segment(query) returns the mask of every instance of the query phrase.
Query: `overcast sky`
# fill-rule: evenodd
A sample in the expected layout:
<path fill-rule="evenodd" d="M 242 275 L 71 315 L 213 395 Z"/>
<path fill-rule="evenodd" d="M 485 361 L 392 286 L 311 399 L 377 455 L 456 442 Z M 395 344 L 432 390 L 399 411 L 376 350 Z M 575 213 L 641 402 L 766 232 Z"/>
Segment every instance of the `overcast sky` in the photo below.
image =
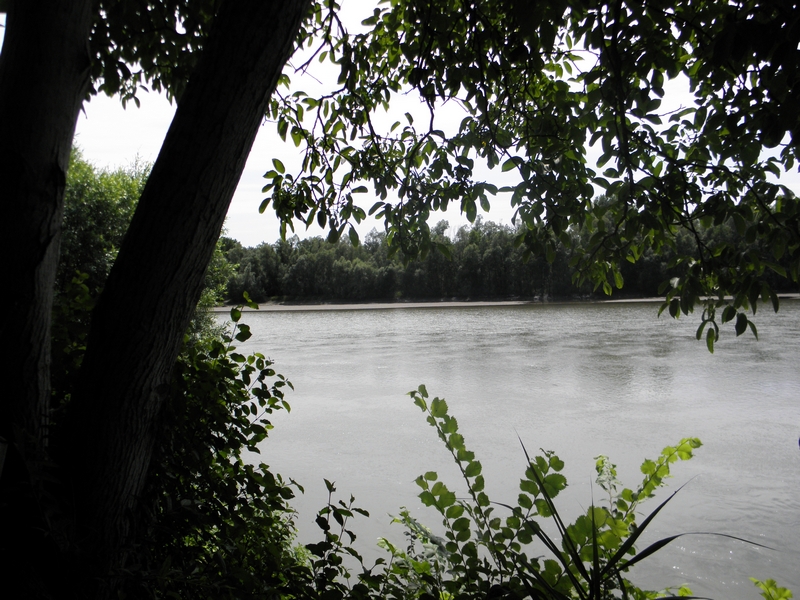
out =
<path fill-rule="evenodd" d="M 140 95 L 141 107 L 130 104 L 124 110 L 118 99 L 101 96 L 86 104 L 78 120 L 75 141 L 86 158 L 98 166 L 113 167 L 130 164 L 136 158 L 149 162 L 155 161 L 176 107 L 168 102 L 164 96 L 150 93 Z M 280 237 L 277 219 L 269 210 L 262 214 L 258 214 L 258 207 L 264 197 L 261 191 L 264 184 L 263 175 L 272 166 L 272 158 L 276 157 L 292 165 L 296 151 L 293 145 L 284 144 L 276 134 L 273 123 L 264 123 L 260 130 L 233 199 L 225 226 L 227 234 L 250 247 L 265 241 L 272 243 Z M 320 233 L 319 229 L 311 235 Z"/>
<path fill-rule="evenodd" d="M 99 96 L 86 103 L 78 121 L 75 141 L 87 159 L 99 167 L 114 168 L 131 164 L 134 160 L 155 161 L 174 112 L 174 108 L 162 95 L 140 92 L 141 108 L 130 103 L 125 110 L 118 99 Z M 227 234 L 248 246 L 277 240 L 279 236 L 279 223 L 270 208 L 263 214 L 258 214 L 258 207 L 265 196 L 260 191 L 265 183 L 262 175 L 272 168 L 272 158 L 280 158 L 290 172 L 299 168 L 300 150 L 291 143 L 284 143 L 277 135 L 274 123 L 264 122 L 261 127 L 231 205 L 225 227 Z M 674 81 L 667 89 L 667 97 L 663 106 L 665 110 L 690 103 L 692 98 L 686 94 L 686 86 Z M 492 203 L 492 210 L 483 218 L 507 225 L 511 222 L 512 211 L 505 198 L 497 197 Z M 444 218 L 451 224 L 450 234 L 467 221 L 455 205 L 447 213 L 432 215 L 432 224 Z M 462 116 L 446 110 L 437 112 L 437 127 L 446 131 L 459 122 Z M 317 71 L 312 78 L 305 78 L 296 88 L 315 93 L 314 86 L 325 86 L 326 73 Z M 344 15 L 345 22 L 358 24 L 365 15 L 352 14 L 353 10 L 369 8 L 369 3 L 351 2 L 344 5 L 351 12 Z M 782 177 L 782 183 L 800 193 L 800 177 L 796 171 Z M 369 217 L 358 229 L 362 237 L 373 228 L 382 229 L 382 222 Z M 399 116 L 406 111 L 417 112 L 412 99 L 400 98 Z M 296 231 L 301 237 L 324 234 L 318 227 L 306 231 L 300 223 Z M 361 205 L 367 210 L 376 199 L 365 193 Z M 496 181 L 499 174 L 496 168 L 492 178 L 493 183 L 507 183 Z M 0 15 L 0 24 L 5 25 L 5 15 Z M 0 45 L 5 28 L 0 28 Z M 326 72 L 335 78 L 336 70 Z M 391 116 L 385 119 L 390 123 L 396 119 Z M 300 78 L 293 75 L 293 82 Z"/>
<path fill-rule="evenodd" d="M 150 162 L 155 161 L 174 112 L 174 107 L 162 95 L 142 93 L 140 97 L 141 108 L 129 103 L 127 109 L 123 109 L 118 99 L 99 95 L 85 105 L 77 124 L 75 142 L 89 161 L 101 167 L 125 166 L 138 159 Z M 286 164 L 287 170 L 299 168 L 300 150 L 290 142 L 284 143 L 277 134 L 274 122 L 264 122 L 258 134 L 230 208 L 225 226 L 227 234 L 249 247 L 265 241 L 273 242 L 279 238 L 279 224 L 271 209 L 259 215 L 258 208 L 265 195 L 260 192 L 265 183 L 262 175 L 272 168 L 272 159 L 277 158 Z M 485 218 L 510 225 L 512 211 L 505 200 L 499 198 L 492 204 L 494 208 Z M 453 228 L 468 223 L 456 206 L 444 213 L 433 217 L 433 223 L 446 218 Z M 358 229 L 362 237 L 373 228 L 382 229 L 382 222 L 370 217 Z M 315 226 L 307 231 L 300 223 L 296 228 L 299 236 L 321 235 L 322 231 Z M 361 205 L 367 210 L 377 199 L 365 193 Z"/>
<path fill-rule="evenodd" d="M 77 123 L 75 142 L 89 161 L 102 168 L 114 168 L 129 165 L 138 159 L 149 162 L 155 161 L 175 110 L 163 95 L 140 92 L 141 105 L 139 109 L 131 102 L 125 110 L 118 99 L 100 95 L 86 103 Z M 263 214 L 258 214 L 258 208 L 264 196 L 260 191 L 265 183 L 262 175 L 272 168 L 272 158 L 279 158 L 291 170 L 293 165 L 299 166 L 300 150 L 291 143 L 284 143 L 277 135 L 274 123 L 264 122 L 261 127 L 232 202 L 225 225 L 227 235 L 240 241 L 247 246 L 276 241 L 279 236 L 279 223 L 270 208 Z M 344 20 L 358 27 L 359 21 L 372 12 L 370 4 L 359 2 L 346 2 Z M 495 209 L 485 218 L 510 224 L 511 211 L 506 202 L 497 200 Z M 468 222 L 456 208 L 432 218 L 433 224 L 445 217 L 454 228 Z M 368 216 L 367 222 L 358 227 L 361 238 L 373 228 L 383 230 L 382 222 Z M 296 232 L 302 237 L 325 234 L 317 226 L 306 231 L 302 224 L 296 224 Z M 376 200 L 365 194 L 361 205 L 368 209 Z M 315 82 L 305 81 L 301 88 L 310 92 Z M 5 26 L 5 15 L 0 13 L 0 25 Z M 0 47 L 3 39 L 4 27 L 0 27 Z M 365 14 L 353 13 L 367 9 Z M 318 71 L 315 76 L 321 78 Z"/>

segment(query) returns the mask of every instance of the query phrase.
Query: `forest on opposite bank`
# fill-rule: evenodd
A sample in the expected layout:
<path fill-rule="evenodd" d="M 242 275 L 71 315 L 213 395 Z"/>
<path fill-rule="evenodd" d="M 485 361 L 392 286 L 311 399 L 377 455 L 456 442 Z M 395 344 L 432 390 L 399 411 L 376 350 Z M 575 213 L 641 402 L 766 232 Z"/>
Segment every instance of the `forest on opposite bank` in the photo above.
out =
<path fill-rule="evenodd" d="M 567 230 L 553 253 L 532 254 L 520 241 L 521 229 L 484 220 L 479 214 L 472 225 L 453 230 L 442 220 L 431 229 L 432 250 L 416 260 L 406 261 L 400 252 L 391 253 L 385 232 L 373 230 L 356 246 L 346 237 L 332 243 L 320 237 L 301 239 L 297 236 L 246 248 L 238 241 L 222 235 L 208 269 L 201 306 L 243 302 L 245 291 L 254 301 L 331 302 L 412 301 L 449 299 L 464 300 L 550 300 L 607 298 L 605 292 L 582 280 L 572 259 L 588 246 L 588 234 L 581 231 Z M 67 290 L 76 275 L 89 296 L 96 297 L 105 282 L 150 170 L 147 165 L 136 164 L 126 169 L 102 170 L 89 163 L 75 149 L 67 181 L 61 257 L 56 286 L 56 310 L 66 299 L 73 303 L 75 292 Z M 685 231 L 677 232 L 674 246 L 665 244 L 657 254 L 648 248 L 635 263 L 626 262 L 621 265 L 622 290 L 612 284 L 612 297 L 650 297 L 663 295 L 663 285 L 686 272 L 694 245 L 701 243 L 712 249 L 724 242 L 735 247 L 738 252 L 760 257 L 764 265 L 790 271 L 788 253 L 776 260 L 774 249 L 749 238 L 749 230 L 739 231 L 732 219 L 698 230 L 695 238 Z M 766 267 L 764 274 L 777 292 L 797 292 L 797 285 Z M 595 203 L 613 202 L 600 196 Z"/>
<path fill-rule="evenodd" d="M 513 227 L 483 220 L 479 215 L 471 226 L 463 226 L 450 236 L 448 223 L 441 220 L 430 232 L 436 248 L 420 260 L 404 261 L 401 254 L 390 254 L 385 233 L 373 229 L 357 247 L 347 239 L 330 242 L 320 237 L 300 239 L 296 236 L 248 248 L 232 238 L 221 237 L 219 248 L 231 268 L 226 287 L 227 302 L 241 303 L 245 292 L 256 302 L 274 300 L 306 302 L 339 301 L 437 300 L 441 299 L 480 300 L 529 299 L 550 300 L 607 298 L 602 289 L 596 289 L 588 282 L 580 283 L 580 275 L 570 261 L 585 240 L 581 232 L 570 233 L 571 244 L 560 243 L 555 254 L 548 257 L 527 255 L 524 247 L 516 243 L 520 232 Z M 625 287 L 613 290 L 613 297 L 629 298 L 663 296 L 662 285 L 674 277 L 680 277 L 688 266 L 676 257 L 689 255 L 696 240 L 681 231 L 675 248 L 665 247 L 659 256 L 649 250 L 635 263 L 624 263 L 621 270 Z M 758 252 L 767 261 L 774 261 L 768 248 L 760 248 L 738 233 L 732 222 L 701 230 L 700 235 L 710 245 L 723 238 L 728 242 L 733 241 L 741 252 Z M 781 292 L 797 291 L 790 281 L 768 270 L 773 288 Z"/>

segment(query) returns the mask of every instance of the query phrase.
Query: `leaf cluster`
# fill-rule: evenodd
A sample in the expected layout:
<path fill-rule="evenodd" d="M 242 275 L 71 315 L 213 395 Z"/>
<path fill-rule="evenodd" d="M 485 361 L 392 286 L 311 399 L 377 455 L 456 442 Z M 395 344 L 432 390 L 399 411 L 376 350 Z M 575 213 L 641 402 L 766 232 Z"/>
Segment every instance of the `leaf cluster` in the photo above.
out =
<path fill-rule="evenodd" d="M 138 107 L 140 103 L 137 94 L 139 89 L 165 92 L 170 100 L 179 99 L 198 58 L 220 5 L 220 0 L 187 1 L 183 0 L 164 0 L 157 2 L 147 2 L 139 0 L 97 0 L 94 7 L 92 28 L 89 41 L 91 64 L 92 94 L 102 92 L 110 96 L 119 94 L 124 104 L 132 100 Z"/>
<path fill-rule="evenodd" d="M 608 507 L 593 505 L 570 525 L 563 521 L 553 500 L 568 484 L 562 472 L 564 464 L 553 452 L 545 451 L 532 458 L 524 449 L 527 465 L 519 486 L 520 492 L 515 505 L 491 501 L 486 493 L 481 463 L 466 446 L 455 418 L 451 416 L 446 402 L 439 398 L 430 398 L 424 385 L 409 393 L 451 454 L 461 472 L 468 496 L 461 499 L 432 471 L 417 478 L 422 504 L 435 508 L 443 518 L 444 538 L 438 538 L 404 512 L 398 520 L 406 526 L 412 543 L 405 552 L 384 540 L 383 545 L 398 562 L 391 567 L 411 578 L 415 587 L 425 591 L 418 597 L 584 599 L 623 598 L 692 597 L 687 589 L 681 588 L 676 595 L 640 590 L 627 579 L 627 570 L 681 535 L 663 539 L 638 552 L 635 545 L 641 534 L 675 493 L 639 523 L 636 508 L 666 482 L 673 462 L 691 459 L 701 441 L 688 437 L 675 446 L 666 447 L 656 460 L 645 460 L 641 468 L 644 477 L 637 489 L 622 488 L 616 477 L 616 467 L 605 457 L 597 458 L 597 484 L 609 495 Z M 543 547 L 549 558 L 531 557 L 529 553 L 539 554 Z M 558 535 L 554 538 L 548 531 L 554 527 Z"/>
<path fill-rule="evenodd" d="M 133 549 L 126 579 L 129 593 L 139 596 L 145 591 L 157 597 L 204 598 L 269 598 L 284 594 L 304 578 L 293 574 L 304 570 L 304 556 L 294 550 L 294 513 L 288 503 L 294 496 L 292 485 L 270 471 L 267 464 L 252 462 L 272 426 L 268 417 L 276 410 L 290 410 L 283 391 L 292 384 L 274 370 L 272 362 L 259 353 L 246 356 L 237 352 L 234 343 L 243 342 L 251 335 L 247 326 L 239 322 L 241 311 L 233 308 L 231 316 L 237 328 L 220 339 L 196 341 L 186 347 L 175 365 L 157 446 L 140 506 L 138 546 Z"/>

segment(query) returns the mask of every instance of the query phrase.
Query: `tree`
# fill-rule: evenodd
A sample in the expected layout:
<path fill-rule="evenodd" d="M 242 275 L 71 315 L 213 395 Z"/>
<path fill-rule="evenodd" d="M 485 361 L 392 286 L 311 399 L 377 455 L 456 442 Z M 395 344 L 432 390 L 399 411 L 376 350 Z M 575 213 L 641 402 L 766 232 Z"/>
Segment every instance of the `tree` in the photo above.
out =
<path fill-rule="evenodd" d="M 94 296 L 98 294 L 112 266 L 149 172 L 149 165 L 134 164 L 129 169 L 99 170 L 84 159 L 80 149 L 74 148 L 71 155 L 65 188 L 64 213 L 62 223 L 62 237 L 56 283 L 57 292 L 63 290 L 67 282 L 79 271 L 88 274 L 87 282 Z"/>
<path fill-rule="evenodd" d="M 65 187 L 61 245 L 55 284 L 51 328 L 51 403 L 57 407 L 71 391 L 78 373 L 90 324 L 91 310 L 105 283 L 146 180 L 150 167 L 139 165 L 113 171 L 99 170 L 82 158 L 80 150 L 72 149 Z"/>
<path fill-rule="evenodd" d="M 167 378 L 198 297 L 228 205 L 269 98 L 291 49 L 309 2 L 226 2 L 217 9 L 217 3 L 162 3 L 152 9 L 145 4 L 84 2 L 10 2 L 0 68 L 0 171 L 4 184 L 0 237 L 4 254 L 18 257 L 7 276 L 18 284 L 19 294 L 3 294 L 2 336 L 15 352 L 0 367 L 4 388 L 0 434 L 10 445 L 3 473 L 3 567 L 9 569 L 8 586 L 33 580 L 32 565 L 41 560 L 47 566 L 41 570 L 64 596 L 113 596 L 117 571 L 124 563 L 132 506 L 144 483 Z M 59 243 L 65 172 L 78 112 L 92 81 L 97 88 L 132 98 L 140 80 L 168 89 L 179 102 L 176 114 L 94 314 L 78 387 L 53 437 L 49 436 L 49 327 Z M 45 499 L 45 480 L 33 467 L 46 464 L 47 455 L 58 465 L 55 516 L 36 511 L 37 502 Z M 142 68 L 133 74 L 125 63 Z"/>
<path fill-rule="evenodd" d="M 127 168 L 101 169 L 85 160 L 80 149 L 74 148 L 71 154 L 65 189 L 64 210 L 62 225 L 62 239 L 55 288 L 52 341 L 54 345 L 59 341 L 59 333 L 54 329 L 72 330 L 70 335 L 62 336 L 60 341 L 74 345 L 77 331 L 88 333 L 89 311 L 102 290 L 130 222 L 151 167 L 136 161 Z M 234 271 L 223 254 L 221 242 L 218 242 L 206 273 L 200 299 L 189 328 L 190 336 L 208 335 L 216 329 L 208 309 L 225 301 L 227 284 Z M 50 373 L 59 371 L 58 367 L 53 367 Z M 54 351 L 52 360 L 59 358 Z"/>
<path fill-rule="evenodd" d="M 710 348 L 717 337 L 716 309 L 724 307 L 720 321 L 736 320 L 737 334 L 752 325 L 744 311 L 762 297 L 778 301 L 763 272 L 779 258 L 789 259 L 788 277 L 798 281 L 800 214 L 795 196 L 767 176 L 794 167 L 800 133 L 797 6 L 791 1 L 628 2 L 404 0 L 383 5 L 365 23 L 369 32 L 349 36 L 338 19 L 336 1 L 319 1 L 303 23 L 310 0 L 157 2 L 11 0 L 0 64 L 0 243 L 4 256 L 13 256 L 7 276 L 19 293 L 2 295 L 0 332 L 11 353 L 1 364 L 0 436 L 9 447 L 0 484 L 5 582 L 25 580 L 38 560 L 60 596 L 111 597 L 131 539 L 131 511 L 144 484 L 169 373 L 199 293 L 231 195 L 264 112 L 276 119 L 279 133 L 305 148 L 304 172 L 292 176 L 277 160 L 264 192 L 285 225 L 295 218 L 328 226 L 334 240 L 367 215 L 352 199 L 370 183 L 381 200 L 369 211 L 386 221 L 388 246 L 411 257 L 434 248 L 427 223 L 430 212 L 457 202 L 471 220 L 498 191 L 507 194 L 525 228 L 517 240 L 532 254 L 554 259 L 560 243 L 570 244 L 573 227 L 592 230 L 589 247 L 574 259 L 584 274 L 606 289 L 623 284 L 618 263 L 673 246 L 677 230 L 687 231 L 696 242 L 691 254 L 676 255 L 688 274 L 674 282 L 667 296 L 670 313 L 689 312 L 699 297 L 708 295 L 703 322 Z M 103 91 L 136 102 L 136 90 L 143 84 L 167 91 L 179 106 L 94 313 L 78 387 L 52 436 L 50 432 L 49 336 L 67 164 L 78 111 L 87 94 Z M 271 98 L 295 41 L 318 47 L 318 56 L 340 68 L 340 89 L 319 99 L 297 92 Z M 416 129 L 411 115 L 386 134 L 374 125 L 373 113 L 409 87 L 416 91 L 430 114 L 428 126 Z M 699 225 L 731 221 L 748 239 L 770 248 L 772 261 L 757 252 L 738 253 L 724 241 L 712 246 L 697 235 Z M 680 75 L 689 82 L 696 104 L 669 115 L 658 112 L 666 81 Z M 457 132 L 448 136 L 434 126 L 436 113 L 446 100 L 462 106 L 465 115 Z M 473 177 L 476 160 L 517 175 L 517 181 L 502 188 Z M 586 142 L 601 144 L 601 174 L 586 159 Z M 616 200 L 606 207 L 591 204 L 595 185 Z"/>

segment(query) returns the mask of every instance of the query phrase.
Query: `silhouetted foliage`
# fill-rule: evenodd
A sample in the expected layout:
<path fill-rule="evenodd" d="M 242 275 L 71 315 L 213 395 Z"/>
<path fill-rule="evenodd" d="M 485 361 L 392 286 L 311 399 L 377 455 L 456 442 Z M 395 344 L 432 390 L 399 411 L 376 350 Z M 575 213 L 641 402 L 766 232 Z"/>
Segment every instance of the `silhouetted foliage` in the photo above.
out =
<path fill-rule="evenodd" d="M 483 220 L 479 215 L 472 226 L 462 226 L 449 238 L 447 221 L 442 221 L 430 231 L 437 248 L 423 257 L 404 263 L 400 256 L 390 252 L 385 233 L 372 230 L 361 245 L 355 247 L 345 238 L 331 243 L 318 237 L 301 240 L 296 236 L 274 243 L 245 249 L 237 240 L 223 238 L 220 246 L 228 262 L 236 267 L 228 282 L 228 300 L 242 303 L 244 291 L 258 302 L 276 298 L 304 301 L 353 301 L 459 299 L 507 299 L 512 298 L 554 300 L 606 297 L 602 290 L 593 289 L 588 282 L 579 283 L 580 273 L 571 260 L 577 251 L 583 251 L 588 241 L 587 233 L 571 231 L 572 249 L 559 242 L 549 260 L 544 256 L 525 256 L 525 249 L 514 242 L 520 232 L 511 227 Z M 676 233 L 677 253 L 668 247 L 657 253 L 648 248 L 638 261 L 622 263 L 620 272 L 625 284 L 623 290 L 612 290 L 613 297 L 654 297 L 663 295 L 660 287 L 671 278 L 683 276 L 688 266 L 676 258 L 696 242 L 686 231 Z M 768 259 L 770 255 L 760 245 L 747 242 L 730 221 L 699 231 L 700 238 L 711 246 L 724 243 L 742 253 L 753 252 Z M 796 286 L 791 280 L 774 275 L 770 283 L 778 292 L 794 291 Z"/>

